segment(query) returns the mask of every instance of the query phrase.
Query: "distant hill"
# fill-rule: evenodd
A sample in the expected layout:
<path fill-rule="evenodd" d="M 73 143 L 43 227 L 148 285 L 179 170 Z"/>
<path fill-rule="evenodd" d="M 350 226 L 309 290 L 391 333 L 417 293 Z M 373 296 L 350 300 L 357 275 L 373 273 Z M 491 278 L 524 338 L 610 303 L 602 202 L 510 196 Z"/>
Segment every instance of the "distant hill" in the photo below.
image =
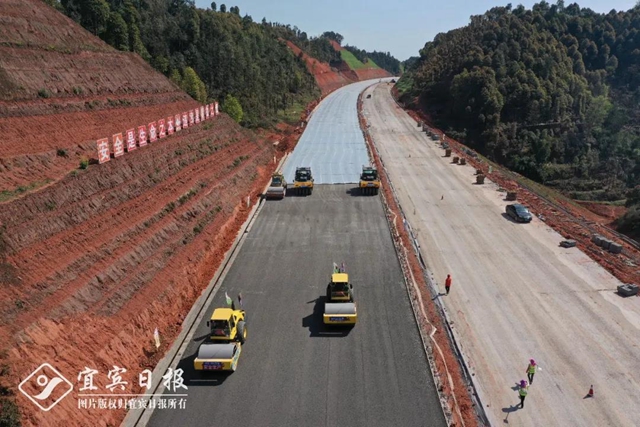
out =
<path fill-rule="evenodd" d="M 290 47 L 295 46 L 294 52 L 306 61 L 308 69 L 314 76 L 324 95 L 347 82 L 351 82 L 387 77 L 391 74 L 377 65 L 373 60 L 365 56 L 365 52 L 354 48 L 340 46 L 343 38 L 340 34 L 333 32 L 326 32 L 319 36 L 310 38 L 296 27 L 274 23 L 269 23 L 273 32 L 277 32 L 278 36 L 287 41 Z M 358 59 L 351 51 L 346 49 L 354 49 L 363 60 Z"/>
<path fill-rule="evenodd" d="M 421 50 L 419 60 L 408 62 L 410 68 L 398 85 L 402 100 L 422 109 L 447 133 L 512 169 L 538 181 L 557 188 L 576 199 L 613 201 L 624 199 L 628 190 L 640 184 L 640 43 L 640 8 L 599 14 L 574 4 L 565 7 L 563 0 L 553 5 L 542 1 L 529 10 L 522 6 L 493 8 L 483 15 L 471 17 L 470 25 L 437 36 Z"/>

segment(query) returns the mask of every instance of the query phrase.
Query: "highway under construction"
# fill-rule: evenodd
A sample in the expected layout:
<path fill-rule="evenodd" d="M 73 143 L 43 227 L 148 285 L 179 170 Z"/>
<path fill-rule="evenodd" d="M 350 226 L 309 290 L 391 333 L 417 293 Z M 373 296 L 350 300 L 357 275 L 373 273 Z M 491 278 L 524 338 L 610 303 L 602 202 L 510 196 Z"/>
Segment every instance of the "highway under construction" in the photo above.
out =
<path fill-rule="evenodd" d="M 363 162 L 368 162 L 367 149 L 358 124 L 356 102 L 359 94 L 371 81 L 348 86 L 331 94 L 316 109 L 301 140 L 284 165 L 284 174 L 290 182 L 296 166 L 311 166 L 316 184 L 312 195 L 264 201 L 209 305 L 205 307 L 172 366 L 183 369 L 186 387 L 188 411 L 131 412 L 124 425 L 174 426 L 245 425 L 381 426 L 400 425 L 443 427 L 447 425 L 420 334 L 417 327 L 380 198 L 360 196 L 356 188 Z M 243 307 L 247 314 L 248 337 L 234 374 L 200 374 L 192 369 L 198 347 L 209 331 L 206 322 L 214 308 L 226 305 L 226 295 L 242 294 Z M 332 329 L 323 324 L 323 297 L 335 263 L 344 265 L 357 292 L 358 322 L 352 329 Z M 334 136 L 326 140 L 323 130 Z"/>
<path fill-rule="evenodd" d="M 615 292 L 620 282 L 578 248 L 563 248 L 558 244 L 565 239 L 536 217 L 530 224 L 514 223 L 505 213 L 505 193 L 488 178 L 483 185 L 476 185 L 475 168 L 453 163 L 439 143 L 427 136 L 412 118 L 397 105 L 385 84 L 366 89 L 373 96 L 364 103 L 363 113 L 369 125 L 369 131 L 395 189 L 397 197 L 412 228 L 450 325 L 462 352 L 491 425 L 545 426 L 640 426 L 640 412 L 629 409 L 637 406 L 640 384 L 636 371 L 640 352 L 640 308 L 636 298 L 623 298 Z M 525 371 L 532 357 L 541 367 L 529 389 L 526 406 L 520 410 L 516 383 L 527 378 Z M 444 282 L 448 273 L 453 279 L 450 295 L 444 297 Z M 592 385 L 595 393 L 593 398 L 586 398 Z"/>

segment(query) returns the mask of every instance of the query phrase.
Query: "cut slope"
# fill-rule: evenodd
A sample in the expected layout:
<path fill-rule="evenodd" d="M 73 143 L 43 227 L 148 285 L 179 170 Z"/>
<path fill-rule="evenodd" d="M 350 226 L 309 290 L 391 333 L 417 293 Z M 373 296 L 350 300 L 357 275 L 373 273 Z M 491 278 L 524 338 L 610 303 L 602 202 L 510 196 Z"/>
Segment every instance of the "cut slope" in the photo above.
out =
<path fill-rule="evenodd" d="M 328 63 L 322 62 L 304 53 L 300 48 L 290 41 L 285 41 L 290 49 L 297 55 L 302 55 L 309 71 L 315 78 L 318 85 L 321 89 L 323 97 L 327 95 L 338 88 L 353 82 L 386 77 L 390 77 L 390 74 L 373 63 L 374 67 L 372 68 L 360 62 L 349 52 L 343 49 L 337 42 L 330 40 L 332 46 L 342 54 L 346 53 L 361 65 L 359 69 L 353 70 L 347 63 L 343 61 L 338 68 L 331 67 Z"/>
<path fill-rule="evenodd" d="M 20 186 L 28 186 L 33 183 L 60 179 L 64 174 L 78 165 L 81 156 L 95 157 L 95 140 L 199 105 L 161 74 L 157 73 L 143 60 L 135 54 L 116 51 L 67 18 L 39 0 L 7 0 L 0 3 L 0 78 L 0 131 L 3 136 L 0 146 L 0 190 L 10 191 Z"/>
<path fill-rule="evenodd" d="M 154 328 L 158 327 L 164 343 L 169 343 L 184 314 L 205 287 L 235 235 L 235 231 L 248 213 L 247 196 L 254 200 L 273 168 L 274 149 L 272 144 L 241 128 L 225 115 L 217 119 L 191 128 L 104 165 L 96 165 L 45 189 L 5 204 L 0 212 L 0 223 L 5 227 L 4 240 L 8 248 L 7 262 L 15 267 L 14 284 L 0 287 L 0 316 L 4 321 L 0 331 L 3 353 L 15 376 L 23 378 L 50 354 L 55 354 L 54 364 L 67 378 L 75 378 L 86 365 L 101 371 L 105 383 L 97 383 L 102 389 L 106 385 L 106 373 L 114 364 L 126 368 L 134 377 L 126 378 L 132 386 L 136 384 L 137 375 L 156 355 L 150 341 Z M 35 412 L 30 402 L 20 396 L 18 401 L 28 415 L 27 425 L 58 425 L 64 420 L 67 425 L 94 425 L 99 419 L 114 424 L 123 416 L 121 411 L 78 411 L 76 399 L 66 399 L 52 412 Z"/>
<path fill-rule="evenodd" d="M 305 53 L 291 41 L 286 41 L 288 46 L 298 57 L 301 53 L 309 71 L 315 78 L 317 83 L 321 90 L 323 97 L 336 89 L 352 82 L 352 81 L 339 71 L 331 67 L 328 63 L 322 62 L 310 56 Z"/>

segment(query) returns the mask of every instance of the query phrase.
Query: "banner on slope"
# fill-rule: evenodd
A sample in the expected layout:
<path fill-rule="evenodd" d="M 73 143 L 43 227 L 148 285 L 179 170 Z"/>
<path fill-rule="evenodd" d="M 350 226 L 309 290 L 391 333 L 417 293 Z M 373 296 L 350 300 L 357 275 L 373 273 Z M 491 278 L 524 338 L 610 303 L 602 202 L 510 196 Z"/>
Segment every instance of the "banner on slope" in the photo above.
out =
<path fill-rule="evenodd" d="M 199 108 L 196 108 L 195 111 L 195 124 L 200 123 L 200 112 Z"/>
<path fill-rule="evenodd" d="M 130 152 L 136 149 L 136 138 L 134 129 L 130 129 L 126 131 L 126 148 L 127 152 Z"/>
<path fill-rule="evenodd" d="M 124 146 L 124 142 L 123 138 L 122 133 L 117 133 L 112 136 L 114 157 L 119 157 L 125 154 Z"/>
<path fill-rule="evenodd" d="M 194 125 L 195 115 L 194 110 L 190 110 L 189 115 L 189 126 L 190 126 Z"/>
<path fill-rule="evenodd" d="M 152 122 L 148 124 L 149 132 L 149 142 L 152 143 L 156 141 L 157 139 L 157 127 L 156 122 Z"/>
<path fill-rule="evenodd" d="M 216 100 L 215 105 L 215 114 L 216 116 L 220 114 L 219 109 L 219 104 Z"/>
<path fill-rule="evenodd" d="M 206 106 L 205 104 L 205 118 L 208 119 L 210 118 L 210 114 L 209 105 L 208 103 Z"/>
<path fill-rule="evenodd" d="M 147 140 L 147 133 L 146 126 L 142 125 L 138 127 L 138 145 L 141 147 L 146 146 L 148 141 Z"/>
<path fill-rule="evenodd" d="M 97 139 L 96 145 L 97 143 L 98 156 L 99 164 L 105 163 L 109 161 L 110 159 L 110 151 L 108 138 L 103 138 L 98 140 Z"/>
<path fill-rule="evenodd" d="M 166 134 L 165 121 L 164 119 L 160 119 L 157 121 L 158 127 L 158 137 L 160 138 L 164 138 Z"/>
<path fill-rule="evenodd" d="M 204 121 L 205 119 L 205 117 L 204 106 L 201 106 L 200 109 L 200 113 L 201 121 Z"/>
<path fill-rule="evenodd" d="M 180 114 L 176 114 L 175 117 L 175 130 L 176 132 L 181 130 L 181 116 Z"/>
<path fill-rule="evenodd" d="M 189 124 L 188 118 L 188 114 L 187 112 L 183 112 L 182 115 L 182 119 L 181 124 L 183 129 L 186 128 L 188 128 Z"/>
<path fill-rule="evenodd" d="M 174 132 L 174 118 L 172 117 L 168 117 L 167 120 L 167 133 L 168 135 L 172 135 Z"/>

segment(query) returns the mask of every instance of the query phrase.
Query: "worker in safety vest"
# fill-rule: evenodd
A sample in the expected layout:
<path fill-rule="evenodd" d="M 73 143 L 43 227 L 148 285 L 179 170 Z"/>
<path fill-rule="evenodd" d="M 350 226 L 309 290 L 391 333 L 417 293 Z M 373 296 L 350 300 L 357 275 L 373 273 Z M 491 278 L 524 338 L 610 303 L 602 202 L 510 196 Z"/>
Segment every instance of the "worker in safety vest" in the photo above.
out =
<path fill-rule="evenodd" d="M 445 285 L 446 295 L 448 295 L 449 294 L 452 281 L 451 275 L 449 273 L 445 281 Z"/>
<path fill-rule="evenodd" d="M 530 359 L 530 362 L 526 370 L 526 372 L 528 376 L 529 383 L 532 384 L 534 376 L 537 370 L 537 365 L 534 359 Z"/>
<path fill-rule="evenodd" d="M 529 386 L 526 380 L 521 380 L 519 389 L 518 389 L 520 400 L 520 407 L 523 408 L 524 406 L 524 401 L 528 393 L 528 388 Z"/>

